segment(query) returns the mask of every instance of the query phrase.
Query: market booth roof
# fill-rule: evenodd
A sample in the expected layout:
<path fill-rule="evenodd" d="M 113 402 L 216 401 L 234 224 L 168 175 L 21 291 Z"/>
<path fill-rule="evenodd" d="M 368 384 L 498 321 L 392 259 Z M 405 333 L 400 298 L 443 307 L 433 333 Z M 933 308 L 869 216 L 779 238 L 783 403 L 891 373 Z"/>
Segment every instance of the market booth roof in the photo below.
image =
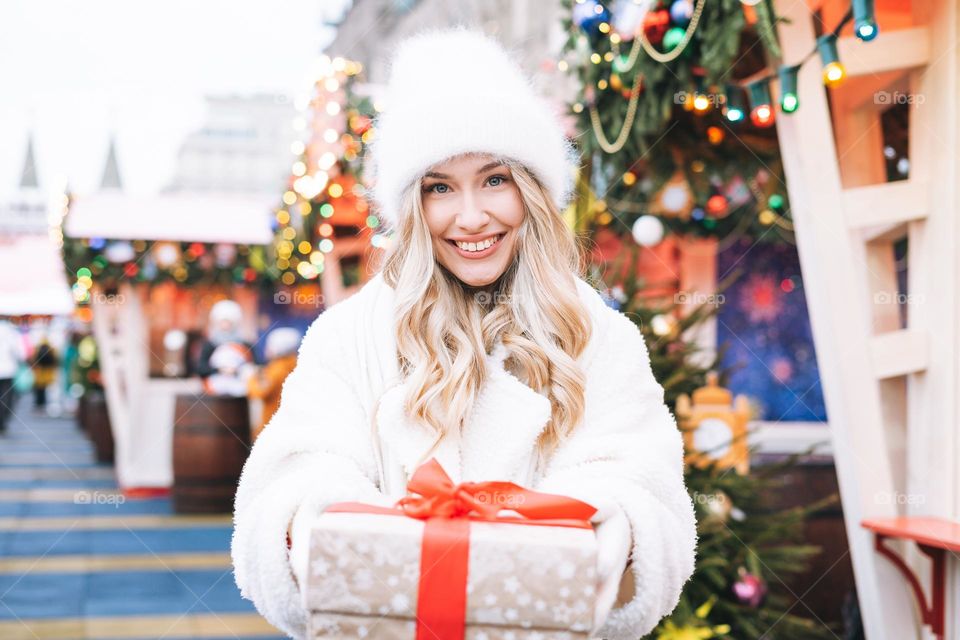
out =
<path fill-rule="evenodd" d="M 36 234 L 0 237 L 0 272 L 8 275 L 0 279 L 0 315 L 9 316 L 38 315 L 64 315 L 73 313 L 74 303 L 66 278 L 59 250 L 49 236 Z M 25 278 L 15 274 L 26 274 Z"/>
<path fill-rule="evenodd" d="M 222 193 L 195 193 L 167 194 L 150 197 L 138 197 L 117 193 L 99 193 L 86 197 L 78 196 L 72 203 L 64 225 L 65 235 L 77 238 L 104 238 L 124 240 L 160 240 L 194 242 L 222 242 L 238 244 L 264 245 L 271 242 L 273 235 L 270 225 L 272 207 L 277 204 L 276 194 L 243 195 Z"/>

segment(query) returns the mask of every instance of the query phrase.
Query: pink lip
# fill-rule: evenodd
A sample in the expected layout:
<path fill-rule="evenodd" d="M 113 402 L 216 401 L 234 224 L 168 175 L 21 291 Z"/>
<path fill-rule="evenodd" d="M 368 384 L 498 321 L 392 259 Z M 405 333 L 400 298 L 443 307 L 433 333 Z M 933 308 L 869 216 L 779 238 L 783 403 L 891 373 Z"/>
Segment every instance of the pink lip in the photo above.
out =
<path fill-rule="evenodd" d="M 487 257 L 495 252 L 503 242 L 505 235 L 505 233 L 496 243 L 484 250 L 471 252 L 463 250 L 452 241 L 447 241 L 459 255 L 464 258 L 473 260 L 486 258 Z"/>

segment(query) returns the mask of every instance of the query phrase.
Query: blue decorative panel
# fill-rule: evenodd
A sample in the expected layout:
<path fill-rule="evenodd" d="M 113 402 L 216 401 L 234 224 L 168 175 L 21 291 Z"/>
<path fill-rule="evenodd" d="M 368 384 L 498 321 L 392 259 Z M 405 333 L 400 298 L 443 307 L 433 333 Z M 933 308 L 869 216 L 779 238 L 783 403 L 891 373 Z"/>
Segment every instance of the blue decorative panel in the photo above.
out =
<path fill-rule="evenodd" d="M 773 421 L 826 421 L 826 415 L 796 246 L 783 243 L 758 243 L 748 238 L 743 238 L 718 255 L 718 281 L 738 269 L 743 271 L 739 279 L 724 292 L 725 300 L 717 317 L 717 344 L 728 346 L 723 366 L 736 368 L 728 382 L 733 393 L 747 395 L 759 409 L 758 419 Z"/>

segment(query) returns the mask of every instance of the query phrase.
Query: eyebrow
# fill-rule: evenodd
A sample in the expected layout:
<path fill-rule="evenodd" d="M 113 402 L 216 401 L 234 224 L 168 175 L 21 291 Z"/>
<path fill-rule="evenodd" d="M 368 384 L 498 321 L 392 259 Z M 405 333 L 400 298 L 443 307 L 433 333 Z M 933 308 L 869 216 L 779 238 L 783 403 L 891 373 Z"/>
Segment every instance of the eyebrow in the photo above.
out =
<path fill-rule="evenodd" d="M 496 160 L 485 165 L 476 172 L 478 175 L 497 167 L 502 166 L 506 163 L 500 160 Z M 424 177 L 440 179 L 450 179 L 450 176 L 445 174 L 434 172 L 425 172 Z"/>

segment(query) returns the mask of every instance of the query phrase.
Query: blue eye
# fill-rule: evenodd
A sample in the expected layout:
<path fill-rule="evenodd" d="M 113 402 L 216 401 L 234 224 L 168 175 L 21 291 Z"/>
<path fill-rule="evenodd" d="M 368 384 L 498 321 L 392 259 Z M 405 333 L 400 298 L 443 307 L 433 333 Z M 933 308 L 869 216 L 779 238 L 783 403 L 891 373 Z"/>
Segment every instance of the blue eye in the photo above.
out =
<path fill-rule="evenodd" d="M 427 187 L 426 187 L 425 191 L 433 193 L 445 193 L 450 188 L 446 184 L 440 183 L 436 183 Z M 441 187 L 444 190 L 440 190 Z"/>
<path fill-rule="evenodd" d="M 507 177 L 502 175 L 495 175 L 488 178 L 488 182 L 493 186 L 499 186 L 503 184 L 507 181 Z M 495 183 L 491 181 L 499 181 Z"/>

